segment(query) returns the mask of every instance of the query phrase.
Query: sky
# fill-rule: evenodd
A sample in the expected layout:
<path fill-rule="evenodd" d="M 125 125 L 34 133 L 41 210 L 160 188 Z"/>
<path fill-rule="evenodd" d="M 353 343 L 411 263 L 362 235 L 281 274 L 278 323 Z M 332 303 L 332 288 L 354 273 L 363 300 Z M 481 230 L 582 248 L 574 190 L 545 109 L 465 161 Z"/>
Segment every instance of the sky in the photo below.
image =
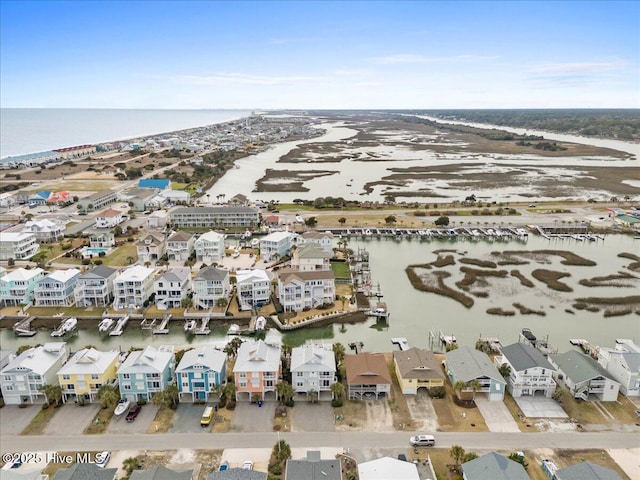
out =
<path fill-rule="evenodd" d="M 43 108 L 144 108 L 351 109 L 535 108 L 640 108 L 640 2 L 628 1 L 393 1 L 229 1 L 24 1 L 0 0 L 0 106 Z"/>

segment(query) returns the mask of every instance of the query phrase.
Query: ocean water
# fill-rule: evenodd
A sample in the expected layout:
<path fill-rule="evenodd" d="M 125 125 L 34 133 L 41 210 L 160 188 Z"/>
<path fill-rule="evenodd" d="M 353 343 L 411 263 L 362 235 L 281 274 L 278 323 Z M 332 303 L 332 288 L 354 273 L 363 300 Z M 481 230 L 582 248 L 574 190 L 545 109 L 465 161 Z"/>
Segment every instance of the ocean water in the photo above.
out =
<path fill-rule="evenodd" d="M 226 122 L 250 115 L 251 110 L 166 110 L 144 109 L 63 109 L 1 108 L 0 113 L 0 158 L 86 144 L 107 142 Z"/>

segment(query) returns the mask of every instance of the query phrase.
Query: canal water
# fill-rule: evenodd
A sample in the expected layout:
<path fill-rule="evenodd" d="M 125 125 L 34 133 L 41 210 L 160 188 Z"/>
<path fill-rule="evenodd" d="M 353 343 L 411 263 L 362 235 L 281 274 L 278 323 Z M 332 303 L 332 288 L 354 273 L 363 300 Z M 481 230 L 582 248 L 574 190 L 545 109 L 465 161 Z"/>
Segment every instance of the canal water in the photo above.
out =
<path fill-rule="evenodd" d="M 510 240 L 506 241 L 434 239 L 430 241 L 350 238 L 348 247 L 353 249 L 366 248 L 370 254 L 370 264 L 373 283 L 379 285 L 390 313 L 388 324 L 377 323 L 373 318 L 363 323 L 304 329 L 283 335 L 280 339 L 291 346 L 313 341 L 350 343 L 363 342 L 365 351 L 389 351 L 395 349 L 391 342 L 394 337 L 405 337 L 411 346 L 430 348 L 430 332 L 456 336 L 459 344 L 473 346 L 480 336 L 497 337 L 505 344 L 516 342 L 522 327 L 530 328 L 537 337 L 544 338 L 562 351 L 570 349 L 569 338 L 585 338 L 595 345 L 612 346 L 616 338 L 631 338 L 640 344 L 640 315 L 634 314 L 605 318 L 602 312 L 579 311 L 572 307 L 575 299 L 583 297 L 622 297 L 640 294 L 640 282 L 638 278 L 625 281 L 630 287 L 588 287 L 578 284 L 579 280 L 612 275 L 622 271 L 630 272 L 626 267 L 632 261 L 617 256 L 623 252 L 640 255 L 640 241 L 631 236 L 609 235 L 604 239 L 593 242 L 570 239 L 547 239 L 531 235 L 526 241 Z M 528 259 L 530 264 L 498 266 L 508 271 L 516 269 L 535 283 L 533 288 L 523 287 L 518 280 L 510 275 L 503 279 L 489 278 L 484 290 L 488 292 L 487 298 L 474 297 L 474 304 L 470 309 L 450 298 L 415 290 L 409 281 L 404 268 L 411 264 L 423 264 L 435 261 L 439 250 L 448 250 L 440 255 L 453 254 L 456 264 L 440 268 L 452 274 L 445 282 L 452 287 L 461 277 L 461 259 L 497 260 L 491 252 L 547 250 L 569 251 L 595 262 L 597 266 L 568 266 L 560 264 L 561 256 L 541 255 Z M 104 349 L 127 349 L 132 346 L 159 345 L 169 344 L 179 348 L 204 344 L 225 344 L 227 326 L 213 326 L 211 335 L 186 338 L 181 323 L 173 323 L 168 335 L 154 335 L 137 327 L 128 326 L 121 337 L 101 337 L 96 329 L 83 330 L 68 340 L 72 351 L 91 345 Z M 561 280 L 572 288 L 573 292 L 559 292 L 530 277 L 533 269 L 545 269 L 570 273 Z M 25 344 L 33 345 L 53 340 L 48 332 L 42 331 L 32 338 L 16 338 L 11 330 L 2 330 L 0 334 L 0 347 L 12 349 Z M 520 314 L 513 306 L 515 302 L 531 309 L 546 312 L 545 316 Z M 496 307 L 517 311 L 513 317 L 489 315 L 487 309 Z M 269 338 L 280 338 L 279 332 L 269 331 Z M 434 270 L 424 269 L 428 276 Z"/>

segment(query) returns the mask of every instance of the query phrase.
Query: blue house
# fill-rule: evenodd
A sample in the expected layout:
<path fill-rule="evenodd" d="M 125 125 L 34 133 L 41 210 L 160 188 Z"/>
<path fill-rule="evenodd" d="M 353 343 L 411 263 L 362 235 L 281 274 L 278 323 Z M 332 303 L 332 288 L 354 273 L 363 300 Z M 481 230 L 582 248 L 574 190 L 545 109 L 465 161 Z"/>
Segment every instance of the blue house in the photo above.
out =
<path fill-rule="evenodd" d="M 180 401 L 206 401 L 210 400 L 212 388 L 218 385 L 223 385 L 226 381 L 226 354 L 218 350 L 211 346 L 203 346 L 196 349 L 185 352 L 179 364 L 176 369 L 176 379 L 179 391 Z"/>
<path fill-rule="evenodd" d="M 171 181 L 168 179 L 140 179 L 138 185 L 139 188 L 157 188 L 161 190 L 170 189 L 171 185 Z"/>
<path fill-rule="evenodd" d="M 29 196 L 28 202 L 30 207 L 40 206 L 45 205 L 51 195 L 51 191 L 36 191 L 33 195 Z"/>
<path fill-rule="evenodd" d="M 155 393 L 162 391 L 174 381 L 175 358 L 172 346 L 162 346 L 157 349 L 152 346 L 147 346 L 143 351 L 132 351 L 120 367 L 117 372 L 121 397 L 133 401 L 143 400 L 150 401 Z"/>
<path fill-rule="evenodd" d="M 462 392 L 472 392 L 472 382 L 477 381 L 479 387 L 476 391 L 482 393 L 487 393 L 487 398 L 491 401 L 503 401 L 506 382 L 492 362 L 488 355 L 483 352 L 464 346 L 446 353 L 446 372 L 453 386 L 459 381 L 465 384 Z"/>

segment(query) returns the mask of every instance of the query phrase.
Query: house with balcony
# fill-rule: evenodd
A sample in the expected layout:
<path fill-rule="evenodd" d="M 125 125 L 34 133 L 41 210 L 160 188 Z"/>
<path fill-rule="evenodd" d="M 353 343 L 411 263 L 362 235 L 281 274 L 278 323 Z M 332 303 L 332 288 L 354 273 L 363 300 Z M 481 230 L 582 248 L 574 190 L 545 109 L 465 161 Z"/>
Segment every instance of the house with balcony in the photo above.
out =
<path fill-rule="evenodd" d="M 191 292 L 191 269 L 184 267 L 178 267 L 169 270 L 163 274 L 154 281 L 154 287 L 156 307 L 160 310 L 164 310 L 182 307 L 182 301 L 188 297 Z"/>
<path fill-rule="evenodd" d="M 277 290 L 278 298 L 285 312 L 299 312 L 305 309 L 315 308 L 323 305 L 332 304 L 335 300 L 335 277 L 333 271 L 299 271 L 288 269 L 278 271 L 278 279 Z"/>
<path fill-rule="evenodd" d="M 46 403 L 47 399 L 45 394 L 41 391 L 41 387 L 46 384 L 58 384 L 57 373 L 62 366 L 68 359 L 69 353 L 66 342 L 52 342 L 27 349 L 11 361 L 0 372 L 2 394 L 5 404 L 10 405 L 41 403 Z"/>
<path fill-rule="evenodd" d="M 170 212 L 169 219 L 169 223 L 175 228 L 192 228 L 196 227 L 219 228 L 233 227 L 250 228 L 256 227 L 259 223 L 259 212 L 258 208 L 237 206 L 224 206 L 220 207 L 177 207 Z"/>
<path fill-rule="evenodd" d="M 97 395 L 101 385 L 115 385 L 117 377 L 116 370 L 119 363 L 119 354 L 117 350 L 103 352 L 92 348 L 85 348 L 75 353 L 57 372 L 58 382 L 62 389 L 64 402 L 70 399 L 75 399 L 80 402 L 94 403 L 100 401 Z"/>
<path fill-rule="evenodd" d="M 95 233 L 90 235 L 89 240 L 90 244 L 90 248 L 99 248 L 110 249 L 115 246 L 115 235 L 111 232 L 101 232 L 99 233 Z"/>
<path fill-rule="evenodd" d="M 224 299 L 225 303 L 229 297 L 230 292 L 229 271 L 222 269 L 211 267 L 207 267 L 200 270 L 193 281 L 193 306 L 197 309 L 209 309 L 215 307 L 220 299 Z"/>
<path fill-rule="evenodd" d="M 397 377 L 403 394 L 414 395 L 418 393 L 418 389 L 425 388 L 428 390 L 435 387 L 444 387 L 445 379 L 440 363 L 436 358 L 433 352 L 415 347 L 406 350 L 393 352 L 394 364 Z"/>
<path fill-rule="evenodd" d="M 314 243 L 304 243 L 299 245 L 292 251 L 291 268 L 302 272 L 315 271 L 330 271 L 331 267 L 330 260 L 332 255 L 328 253 L 320 246 Z"/>
<path fill-rule="evenodd" d="M 616 339 L 614 348 L 605 347 L 601 347 L 599 351 L 598 360 L 599 364 L 606 370 L 611 377 L 620 383 L 620 391 L 627 397 L 633 396 L 637 397 L 640 396 L 640 348 L 632 339 Z"/>
<path fill-rule="evenodd" d="M 169 260 L 180 261 L 186 261 L 191 255 L 194 249 L 195 238 L 190 233 L 182 231 L 178 231 L 172 233 L 167 240 L 167 252 Z"/>
<path fill-rule="evenodd" d="M 236 401 L 252 401 L 255 397 L 261 400 L 272 399 L 277 399 L 276 385 L 280 380 L 282 372 L 281 355 L 281 346 L 265 343 L 262 339 L 255 342 L 243 342 L 238 351 L 233 371 L 236 388 Z"/>
<path fill-rule="evenodd" d="M 332 233 L 328 232 L 309 231 L 301 234 L 299 241 L 304 243 L 302 244 L 308 244 L 310 243 L 318 245 L 321 248 L 328 254 L 330 259 L 333 255 L 333 243 L 334 237 Z"/>
<path fill-rule="evenodd" d="M 222 234 L 214 231 L 210 231 L 203 234 L 195 240 L 194 245 L 197 262 L 202 262 L 210 265 L 214 263 L 220 264 L 225 254 L 224 240 L 225 236 Z"/>
<path fill-rule="evenodd" d="M 35 234 L 27 232 L 5 232 L 0 235 L 0 260 L 8 260 L 12 259 L 17 260 L 27 260 L 37 253 L 39 249 Z"/>
<path fill-rule="evenodd" d="M 176 368 L 176 383 L 178 387 L 180 401 L 189 401 L 193 402 L 200 401 L 207 402 L 215 399 L 218 396 L 211 393 L 216 386 L 224 385 L 226 382 L 226 362 L 227 358 L 226 354 L 210 345 L 205 345 L 185 352 L 180 362 Z"/>
<path fill-rule="evenodd" d="M 236 284 L 237 298 L 240 310 L 251 310 L 253 306 L 259 308 L 270 303 L 270 278 L 268 274 L 265 270 L 257 269 L 251 270 L 238 270 L 236 273 Z"/>
<path fill-rule="evenodd" d="M 37 242 L 41 244 L 44 243 L 49 243 L 56 242 L 63 238 L 63 227 L 60 223 L 45 219 L 40 220 L 34 220 L 26 222 L 22 231 L 24 233 L 32 233 L 35 237 Z"/>
<path fill-rule="evenodd" d="M 119 368 L 117 372 L 120 396 L 134 402 L 139 400 L 150 401 L 155 393 L 162 391 L 174 382 L 175 359 L 173 346 L 161 346 L 157 348 L 150 345 L 143 350 L 131 352 Z"/>
<path fill-rule="evenodd" d="M 48 274 L 38 282 L 34 291 L 34 304 L 37 306 L 58 306 L 63 307 L 75 305 L 75 298 L 74 293 L 78 277 L 82 272 L 78 269 L 73 268 L 64 270 L 57 270 Z"/>
<path fill-rule="evenodd" d="M 259 241 L 259 246 L 261 259 L 266 262 L 273 262 L 286 256 L 288 256 L 291 252 L 291 248 L 295 234 L 285 231 L 279 231 L 268 234 Z"/>
<path fill-rule="evenodd" d="M 22 268 L 18 268 L 0 277 L 0 305 L 5 306 L 11 306 L 26 305 L 33 302 L 34 298 L 34 291 L 39 281 L 44 278 L 46 272 L 40 268 L 26 269 Z"/>
<path fill-rule="evenodd" d="M 507 380 L 507 388 L 514 398 L 522 396 L 535 396 L 537 392 L 542 392 L 548 399 L 552 396 L 556 388 L 556 383 L 553 377 L 557 372 L 555 369 L 537 348 L 525 343 L 516 343 L 501 348 L 501 355 L 495 357 L 494 361 L 497 366 L 507 364 L 511 370 Z"/>
<path fill-rule="evenodd" d="M 122 310 L 131 308 L 136 309 L 142 308 L 149 299 L 153 293 L 153 280 L 155 272 L 154 268 L 148 268 L 140 265 L 136 265 L 127 269 L 118 275 L 114 280 L 114 309 L 118 310 Z"/>
<path fill-rule="evenodd" d="M 333 400 L 333 395 L 331 391 L 331 386 L 337 381 L 336 372 L 336 364 L 335 357 L 332 346 L 318 345 L 304 345 L 293 348 L 291 354 L 291 365 L 292 385 L 296 393 L 308 397 L 311 392 L 316 392 L 318 400 Z"/>
<path fill-rule="evenodd" d="M 121 211 L 109 208 L 97 214 L 95 218 L 95 228 L 102 229 L 113 228 L 120 224 L 124 221 L 124 217 Z"/>
<path fill-rule="evenodd" d="M 158 232 L 148 232 L 139 239 L 136 243 L 138 262 L 141 264 L 148 262 L 154 263 L 162 257 L 166 252 L 167 244 L 165 235 Z"/>
<path fill-rule="evenodd" d="M 616 401 L 620 388 L 620 383 L 613 379 L 597 361 L 586 354 L 573 350 L 563 353 L 549 355 L 549 361 L 556 371 L 554 377 L 557 382 L 567 388 L 573 397 L 581 400 Z"/>
<path fill-rule="evenodd" d="M 82 273 L 78 276 L 74 290 L 75 302 L 77 306 L 84 307 L 105 307 L 112 304 L 114 296 L 114 281 L 118 273 L 116 269 L 103 265 L 99 265 L 90 270 Z"/>
<path fill-rule="evenodd" d="M 349 399 L 363 399 L 367 398 L 378 399 L 382 397 L 389 397 L 391 390 L 391 376 L 385 359 L 383 354 L 365 352 L 360 354 L 345 355 L 344 362 L 347 384 L 347 394 Z"/>
<path fill-rule="evenodd" d="M 464 346 L 462 346 L 446 353 L 446 373 L 452 385 L 461 382 L 466 385 L 461 392 L 469 393 L 473 391 L 474 380 L 477 384 L 477 388 L 474 392 L 486 393 L 489 401 L 503 401 L 506 387 L 506 381 L 499 372 L 497 368 L 486 353 Z"/>

